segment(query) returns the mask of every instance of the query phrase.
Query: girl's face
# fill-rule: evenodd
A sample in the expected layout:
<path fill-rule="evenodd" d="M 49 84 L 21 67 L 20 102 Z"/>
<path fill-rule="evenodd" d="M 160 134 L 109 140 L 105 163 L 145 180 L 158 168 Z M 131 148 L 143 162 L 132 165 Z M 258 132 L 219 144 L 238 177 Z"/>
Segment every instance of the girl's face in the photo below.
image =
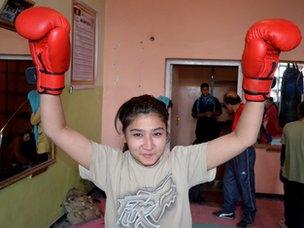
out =
<path fill-rule="evenodd" d="M 130 152 L 135 159 L 141 164 L 145 166 L 151 166 L 155 164 L 159 159 L 164 152 L 166 144 L 167 138 L 167 131 L 165 125 L 157 114 L 153 113 L 147 114 L 139 114 L 131 123 L 126 129 L 124 136 Z"/>

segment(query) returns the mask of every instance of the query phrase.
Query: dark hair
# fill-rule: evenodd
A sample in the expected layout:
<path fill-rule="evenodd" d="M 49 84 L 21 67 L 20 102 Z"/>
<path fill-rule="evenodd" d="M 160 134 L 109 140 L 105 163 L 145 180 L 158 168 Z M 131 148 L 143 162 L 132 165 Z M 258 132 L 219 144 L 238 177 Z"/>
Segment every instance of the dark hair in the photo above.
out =
<path fill-rule="evenodd" d="M 304 118 L 304 101 L 302 101 L 299 105 L 298 107 L 299 113 L 302 119 L 303 116 Z"/>
<path fill-rule="evenodd" d="M 169 115 L 167 110 L 165 106 L 162 101 L 160 101 L 153 96 L 145 94 L 137 97 L 133 97 L 123 104 L 122 104 L 117 113 L 115 117 L 115 128 L 118 133 L 120 133 L 118 129 L 117 124 L 118 120 L 121 122 L 122 126 L 122 130 L 124 133 L 126 129 L 139 114 L 144 114 L 155 113 L 159 116 L 166 127 L 167 129 Z M 126 144 L 124 150 L 124 152 L 126 148 Z"/>
<path fill-rule="evenodd" d="M 235 94 L 237 96 L 232 95 L 228 93 L 227 92 L 224 96 L 224 100 L 223 98 L 225 104 L 228 104 L 233 105 L 241 103 L 241 97 L 240 99 L 239 95 Z"/>
<path fill-rule="evenodd" d="M 115 128 L 118 133 L 120 133 L 118 129 L 117 124 L 118 120 L 121 122 L 122 126 L 122 132 L 126 132 L 126 129 L 139 114 L 144 114 L 155 113 L 159 116 L 166 127 L 167 129 L 169 116 L 168 111 L 163 102 L 154 97 L 155 96 L 145 94 L 140 96 L 134 97 L 130 99 L 123 104 L 121 106 L 116 114 L 115 119 Z M 128 150 L 128 147 L 126 143 L 125 144 L 123 150 L 124 151 Z"/>
<path fill-rule="evenodd" d="M 207 83 L 202 83 L 200 87 L 201 89 L 204 88 L 209 88 L 209 84 Z"/>

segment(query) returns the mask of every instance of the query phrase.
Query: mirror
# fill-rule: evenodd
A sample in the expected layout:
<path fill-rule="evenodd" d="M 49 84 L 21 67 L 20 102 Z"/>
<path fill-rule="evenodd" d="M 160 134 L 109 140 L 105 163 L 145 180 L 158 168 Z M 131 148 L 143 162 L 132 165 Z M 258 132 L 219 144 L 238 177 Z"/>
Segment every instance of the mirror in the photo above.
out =
<path fill-rule="evenodd" d="M 265 108 L 263 122 L 258 139 L 258 143 L 267 147 L 271 149 L 280 149 L 281 143 L 282 130 L 286 123 L 294 121 L 298 119 L 297 111 L 297 107 L 303 99 L 303 78 L 304 62 L 280 62 L 278 67 L 275 73 L 275 80 L 272 85 L 272 89 L 270 94 L 270 98 L 265 103 Z"/>
<path fill-rule="evenodd" d="M 2 55 L 0 58 L 0 144 L 0 189 L 9 185 L 27 176 L 34 176 L 46 170 L 49 165 L 55 162 L 54 151 L 54 146 L 42 131 L 40 124 L 40 113 L 39 109 L 40 99 L 40 95 L 36 92 L 34 83 L 26 79 L 25 72 L 29 67 L 34 66 L 30 56 L 22 56 Z"/>

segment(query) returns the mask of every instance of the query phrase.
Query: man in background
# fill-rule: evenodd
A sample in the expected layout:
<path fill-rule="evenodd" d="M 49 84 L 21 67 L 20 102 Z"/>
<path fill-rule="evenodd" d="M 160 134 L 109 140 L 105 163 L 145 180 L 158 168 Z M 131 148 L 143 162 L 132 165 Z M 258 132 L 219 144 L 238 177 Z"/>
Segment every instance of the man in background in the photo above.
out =
<path fill-rule="evenodd" d="M 281 158 L 283 180 L 284 190 L 284 206 L 285 226 L 292 228 L 304 228 L 304 102 L 301 102 L 298 109 L 300 118 L 299 120 L 292 122 L 286 124 L 283 129 L 282 139 Z"/>
<path fill-rule="evenodd" d="M 200 87 L 201 91 L 201 96 L 195 100 L 192 109 L 192 117 L 197 119 L 196 127 L 195 132 L 196 138 L 193 144 L 197 144 L 209 141 L 219 137 L 220 133 L 220 127 L 218 122 L 216 118 L 222 114 L 221 104 L 218 99 L 209 93 L 209 85 L 206 83 L 202 83 Z M 203 184 L 192 187 L 189 191 L 189 198 L 190 202 L 201 203 L 204 201 L 203 196 Z"/>
<path fill-rule="evenodd" d="M 195 132 L 196 138 L 193 144 L 197 144 L 209 141 L 216 138 L 220 136 L 220 127 L 218 122 L 216 118 L 222 114 L 221 104 L 218 99 L 209 93 L 209 85 L 206 83 L 202 83 L 200 87 L 201 91 L 201 96 L 195 100 L 192 109 L 192 117 L 197 119 L 196 127 Z"/>
<path fill-rule="evenodd" d="M 276 137 L 280 137 L 282 133 L 282 130 L 279 124 L 279 110 L 272 97 L 270 97 L 266 100 L 265 105 L 265 110 L 259 139 L 259 143 L 266 144 L 271 143 L 271 140 Z"/>
<path fill-rule="evenodd" d="M 254 221 L 256 209 L 255 194 L 254 172 L 255 156 L 255 151 L 253 146 L 249 146 L 244 152 L 230 160 L 226 163 L 224 176 L 223 181 L 223 191 L 224 201 L 223 210 L 215 211 L 213 214 L 221 218 L 225 218 L 234 219 L 235 215 L 236 206 L 237 200 L 241 197 L 243 204 L 243 217 L 241 221 L 237 223 L 237 227 L 246 227 Z M 224 96 L 224 102 L 227 109 L 229 113 L 234 113 L 234 118 L 232 126 L 232 131 L 236 128 L 244 106 L 240 98 L 235 91 L 228 91 Z"/>

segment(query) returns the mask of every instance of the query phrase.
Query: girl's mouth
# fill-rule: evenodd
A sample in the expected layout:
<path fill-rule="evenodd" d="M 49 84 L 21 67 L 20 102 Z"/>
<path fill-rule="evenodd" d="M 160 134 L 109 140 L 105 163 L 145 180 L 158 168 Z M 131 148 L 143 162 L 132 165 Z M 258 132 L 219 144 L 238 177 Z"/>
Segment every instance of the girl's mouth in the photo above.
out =
<path fill-rule="evenodd" d="M 141 155 L 144 156 L 142 157 L 149 158 L 153 157 L 154 154 L 150 153 L 148 153 L 150 154 L 146 153 Z"/>

